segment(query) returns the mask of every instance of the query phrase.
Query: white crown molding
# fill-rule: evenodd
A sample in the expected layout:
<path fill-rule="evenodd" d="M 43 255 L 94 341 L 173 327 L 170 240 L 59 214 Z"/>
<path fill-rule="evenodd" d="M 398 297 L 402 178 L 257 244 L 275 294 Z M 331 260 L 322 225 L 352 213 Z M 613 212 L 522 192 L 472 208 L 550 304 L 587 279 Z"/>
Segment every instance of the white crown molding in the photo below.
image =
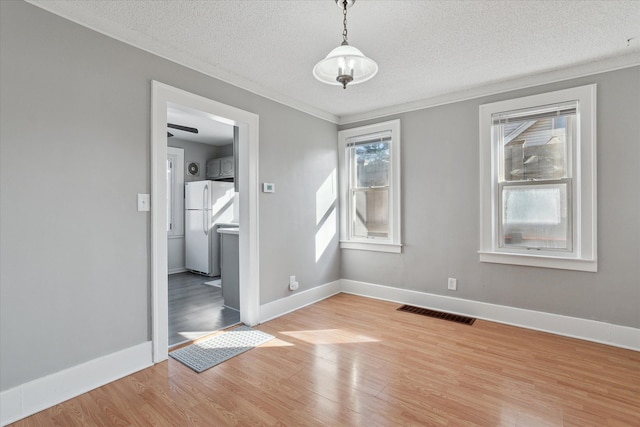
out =
<path fill-rule="evenodd" d="M 56 373 L 48 375 L 20 385 L 0 393 L 0 425 L 4 426 L 111 382 L 148 367 L 152 365 L 152 347 L 151 342 L 145 342 L 135 346 L 110 354 L 92 360 Z"/>
<path fill-rule="evenodd" d="M 405 304 L 418 306 L 515 326 L 608 345 L 632 350 L 640 351 L 640 329 L 591 320 L 550 313 L 493 304 L 445 296 L 351 280 L 341 279 L 341 292 Z"/>
<path fill-rule="evenodd" d="M 71 6 L 73 2 L 69 2 L 69 6 L 64 2 L 53 2 L 33 0 L 23 0 L 28 3 L 96 32 L 167 60 L 191 69 L 198 72 L 259 96 L 335 124 L 339 123 L 339 117 L 321 109 L 270 90 L 252 81 L 230 72 L 221 69 L 207 62 L 168 46 L 158 46 L 157 42 L 139 33 L 116 25 L 112 22 L 92 15 L 86 14 L 80 18 L 75 15 L 76 8 Z"/>
<path fill-rule="evenodd" d="M 513 79 L 496 82 L 462 91 L 452 92 L 408 103 L 396 105 L 374 110 L 364 113 L 340 116 L 338 125 L 344 125 L 369 120 L 384 118 L 391 116 L 419 110 L 478 98 L 507 92 L 522 89 L 564 81 L 636 66 L 640 66 L 640 52 L 626 55 L 607 58 L 570 67 L 525 76 Z"/>
<path fill-rule="evenodd" d="M 339 116 L 268 89 L 236 74 L 220 69 L 214 65 L 168 46 L 158 46 L 156 42 L 137 32 L 117 26 L 112 22 L 87 14 L 78 18 L 76 8 L 64 2 L 51 2 L 39 0 L 24 0 L 28 3 L 114 39 L 206 75 L 254 94 L 332 123 L 342 125 L 380 118 L 501 93 L 531 87 L 547 84 L 640 65 L 640 53 L 612 57 L 568 67 L 492 83 L 466 90 L 442 94 L 413 102 L 395 105 L 362 113 Z"/>

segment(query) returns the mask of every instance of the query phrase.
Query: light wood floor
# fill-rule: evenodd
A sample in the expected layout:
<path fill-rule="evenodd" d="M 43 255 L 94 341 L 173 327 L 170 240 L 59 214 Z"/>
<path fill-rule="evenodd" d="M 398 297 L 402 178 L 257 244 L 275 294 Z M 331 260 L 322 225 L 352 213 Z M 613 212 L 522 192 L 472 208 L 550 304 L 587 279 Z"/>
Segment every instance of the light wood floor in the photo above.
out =
<path fill-rule="evenodd" d="M 19 422 L 18 426 L 164 425 L 171 426 L 279 425 L 382 426 L 412 425 L 427 426 L 640 426 L 640 353 L 479 320 L 469 326 L 397 311 L 397 304 L 342 294 L 261 325 L 256 328 L 275 335 L 276 339 L 200 374 L 172 359 L 85 394 Z"/>
<path fill-rule="evenodd" d="M 221 288 L 205 285 L 205 282 L 215 280 L 212 278 L 188 272 L 169 275 L 168 280 L 168 318 L 169 346 L 195 339 L 210 333 L 240 323 L 240 312 L 223 306 L 224 302 Z"/>

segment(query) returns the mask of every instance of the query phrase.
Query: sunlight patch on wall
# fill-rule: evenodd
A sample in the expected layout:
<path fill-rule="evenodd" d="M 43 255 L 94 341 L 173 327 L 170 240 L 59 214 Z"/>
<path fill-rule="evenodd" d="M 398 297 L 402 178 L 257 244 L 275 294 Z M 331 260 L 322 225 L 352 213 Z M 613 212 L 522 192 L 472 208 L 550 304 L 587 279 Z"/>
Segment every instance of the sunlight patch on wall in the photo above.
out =
<path fill-rule="evenodd" d="M 334 169 L 325 180 L 316 193 L 316 225 L 320 225 L 323 219 L 333 206 L 337 198 L 337 176 L 336 169 Z"/>
<path fill-rule="evenodd" d="M 334 207 L 316 234 L 315 240 L 316 244 L 316 263 L 325 251 L 331 241 L 336 234 L 337 230 L 336 223 L 336 212 Z"/>
<path fill-rule="evenodd" d="M 316 256 L 316 263 L 321 258 L 330 243 L 337 233 L 336 203 L 337 199 L 337 173 L 335 168 L 324 181 L 316 193 L 316 221 L 317 229 L 315 238 Z"/>

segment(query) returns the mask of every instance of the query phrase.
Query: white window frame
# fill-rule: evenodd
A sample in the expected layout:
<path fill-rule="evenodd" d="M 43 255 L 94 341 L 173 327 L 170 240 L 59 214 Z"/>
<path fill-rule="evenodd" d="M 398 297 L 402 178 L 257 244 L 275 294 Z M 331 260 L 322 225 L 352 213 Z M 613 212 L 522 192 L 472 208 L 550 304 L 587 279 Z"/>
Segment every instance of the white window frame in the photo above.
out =
<path fill-rule="evenodd" d="M 168 189 L 173 189 L 171 197 L 172 207 L 167 206 L 167 210 L 172 214 L 167 218 L 172 224 L 172 229 L 167 231 L 168 238 L 179 238 L 184 237 L 184 150 L 185 149 L 173 147 L 167 147 L 167 161 L 172 161 L 173 167 L 172 177 L 174 182 L 166 184 Z"/>
<path fill-rule="evenodd" d="M 383 252 L 400 253 L 402 248 L 401 237 L 401 204 L 400 159 L 401 154 L 400 119 L 339 131 L 338 136 L 340 179 L 340 248 L 345 249 L 366 250 Z M 350 238 L 350 212 L 348 196 L 349 192 L 349 178 L 346 160 L 347 141 L 351 138 L 382 132 L 391 132 L 391 163 L 389 193 L 389 237 L 385 239 L 378 238 L 374 239 L 368 238 Z"/>
<path fill-rule="evenodd" d="M 481 105 L 479 110 L 480 132 L 480 241 L 479 260 L 485 262 L 595 272 L 597 271 L 597 251 L 596 240 L 597 236 L 596 153 L 596 84 Z M 573 167 L 572 192 L 573 215 L 571 219 L 573 230 L 573 249 L 567 252 L 539 251 L 533 253 L 525 248 L 500 248 L 498 240 L 499 220 L 499 147 L 492 145 L 492 114 L 561 103 L 568 101 L 578 101 L 577 134 L 574 145 L 570 150 Z"/>

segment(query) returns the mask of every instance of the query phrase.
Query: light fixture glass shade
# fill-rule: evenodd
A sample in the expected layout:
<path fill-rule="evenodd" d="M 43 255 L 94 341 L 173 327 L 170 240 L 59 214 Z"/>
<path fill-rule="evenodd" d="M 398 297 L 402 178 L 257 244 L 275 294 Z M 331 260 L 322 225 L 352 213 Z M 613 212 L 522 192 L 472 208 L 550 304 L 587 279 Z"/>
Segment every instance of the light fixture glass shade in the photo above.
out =
<path fill-rule="evenodd" d="M 347 85 L 337 79 L 341 76 L 351 76 L 353 79 L 347 82 L 349 84 L 356 84 L 364 82 L 375 76 L 378 71 L 378 67 L 374 60 L 367 57 L 358 49 L 349 45 L 341 45 L 334 49 L 322 60 L 317 63 L 313 69 L 313 74 L 315 78 L 324 83 L 335 85 L 345 86 Z"/>

